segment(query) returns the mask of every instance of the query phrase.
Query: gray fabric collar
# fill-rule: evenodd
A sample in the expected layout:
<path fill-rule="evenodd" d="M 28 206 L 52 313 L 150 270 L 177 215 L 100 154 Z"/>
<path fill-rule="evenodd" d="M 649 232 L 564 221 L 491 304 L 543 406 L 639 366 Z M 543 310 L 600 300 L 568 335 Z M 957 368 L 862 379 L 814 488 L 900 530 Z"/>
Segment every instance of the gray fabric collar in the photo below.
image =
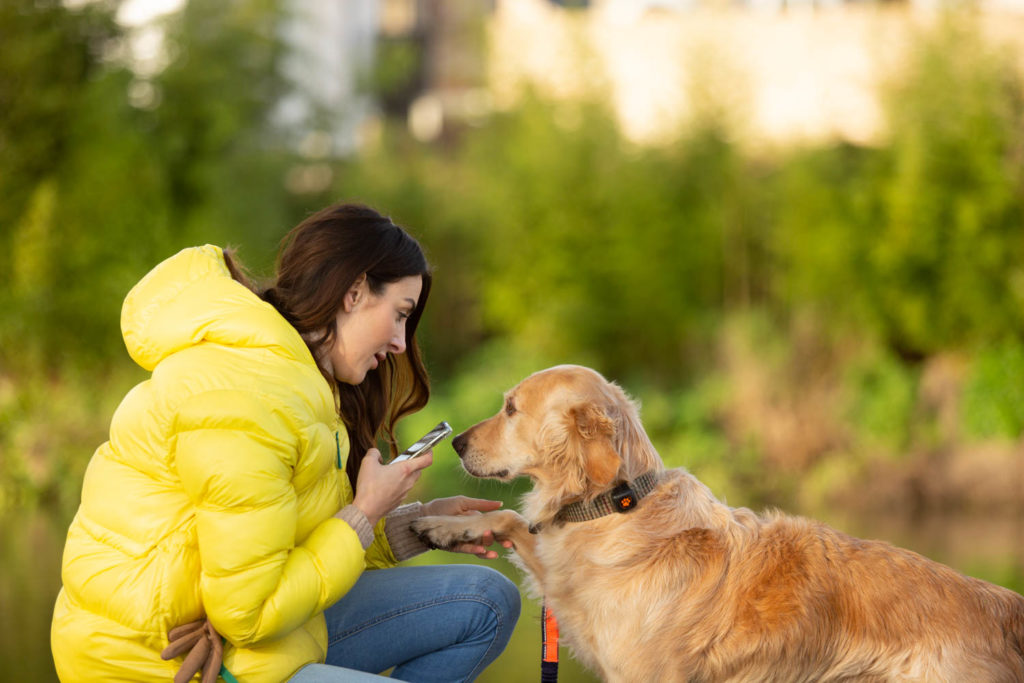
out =
<path fill-rule="evenodd" d="M 557 512 L 552 521 L 556 524 L 562 524 L 570 522 L 584 522 L 615 513 L 624 513 L 632 511 L 641 499 L 649 494 L 657 485 L 660 472 L 650 471 L 630 482 L 622 482 L 613 489 L 605 492 L 590 502 L 578 501 L 565 505 Z M 536 533 L 542 528 L 541 523 L 530 527 L 531 532 Z"/>

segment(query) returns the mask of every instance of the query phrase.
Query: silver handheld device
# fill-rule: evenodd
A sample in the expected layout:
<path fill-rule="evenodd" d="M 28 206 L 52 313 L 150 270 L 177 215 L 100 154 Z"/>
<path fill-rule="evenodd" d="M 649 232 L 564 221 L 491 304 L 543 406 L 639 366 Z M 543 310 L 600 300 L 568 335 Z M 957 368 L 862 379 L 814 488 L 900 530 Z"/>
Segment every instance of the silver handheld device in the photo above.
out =
<path fill-rule="evenodd" d="M 397 456 L 390 462 L 394 463 L 414 458 L 428 451 L 434 446 L 452 433 L 452 428 L 447 422 L 442 421 L 425 435 L 410 446 Z"/>

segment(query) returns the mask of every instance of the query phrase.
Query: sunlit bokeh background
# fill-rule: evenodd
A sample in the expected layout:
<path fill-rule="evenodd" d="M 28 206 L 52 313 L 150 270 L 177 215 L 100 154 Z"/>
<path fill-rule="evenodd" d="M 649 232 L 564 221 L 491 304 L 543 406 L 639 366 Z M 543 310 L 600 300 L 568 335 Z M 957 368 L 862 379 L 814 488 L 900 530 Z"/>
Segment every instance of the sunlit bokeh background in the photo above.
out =
<path fill-rule="evenodd" d="M 154 264 L 188 245 L 234 245 L 253 272 L 268 275 L 282 234 L 312 211 L 340 199 L 368 202 L 420 238 L 436 268 L 436 283 L 421 331 L 434 391 L 429 407 L 401 424 L 407 441 L 443 418 L 460 430 L 499 409 L 501 392 L 531 372 L 563 361 L 594 366 L 638 399 L 650 435 L 669 466 L 686 466 L 731 505 L 812 515 L 856 535 L 886 539 L 1020 592 L 1024 583 L 1024 0 L 963 0 L 952 6 L 917 0 L 576 0 L 3 0 L 0 17 L 0 681 L 53 681 L 49 625 L 66 528 L 75 511 L 84 469 L 122 395 L 145 374 L 129 360 L 119 334 L 120 301 Z M 422 499 L 463 492 L 515 502 L 524 489 L 468 479 L 449 446 L 441 446 L 416 495 Z M 528 599 L 514 641 L 481 681 L 531 681 L 539 675 L 538 607 Z M 563 651 L 563 681 L 594 681 Z M 450 561 L 434 551 L 417 562 Z M 492 564 L 519 579 L 505 559 Z"/>

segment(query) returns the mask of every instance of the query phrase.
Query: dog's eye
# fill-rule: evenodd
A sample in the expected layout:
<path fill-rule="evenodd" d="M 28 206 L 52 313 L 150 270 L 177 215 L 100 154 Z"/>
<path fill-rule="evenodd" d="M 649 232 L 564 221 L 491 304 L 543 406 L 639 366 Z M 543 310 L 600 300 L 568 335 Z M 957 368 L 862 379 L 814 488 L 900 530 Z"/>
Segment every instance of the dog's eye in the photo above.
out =
<path fill-rule="evenodd" d="M 510 398 L 506 400 L 505 407 L 505 411 L 508 416 L 512 415 L 516 412 L 516 408 L 513 400 L 514 399 Z"/>

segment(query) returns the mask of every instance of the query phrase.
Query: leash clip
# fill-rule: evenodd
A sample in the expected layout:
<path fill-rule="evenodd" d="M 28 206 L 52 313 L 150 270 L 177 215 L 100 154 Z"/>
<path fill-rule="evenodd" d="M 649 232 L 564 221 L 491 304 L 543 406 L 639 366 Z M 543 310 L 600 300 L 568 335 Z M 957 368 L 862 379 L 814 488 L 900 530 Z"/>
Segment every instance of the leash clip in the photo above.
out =
<path fill-rule="evenodd" d="M 635 508 L 638 498 L 635 492 L 631 487 L 629 482 L 624 482 L 611 491 L 611 497 L 613 506 L 617 512 L 622 513 L 628 512 Z"/>

